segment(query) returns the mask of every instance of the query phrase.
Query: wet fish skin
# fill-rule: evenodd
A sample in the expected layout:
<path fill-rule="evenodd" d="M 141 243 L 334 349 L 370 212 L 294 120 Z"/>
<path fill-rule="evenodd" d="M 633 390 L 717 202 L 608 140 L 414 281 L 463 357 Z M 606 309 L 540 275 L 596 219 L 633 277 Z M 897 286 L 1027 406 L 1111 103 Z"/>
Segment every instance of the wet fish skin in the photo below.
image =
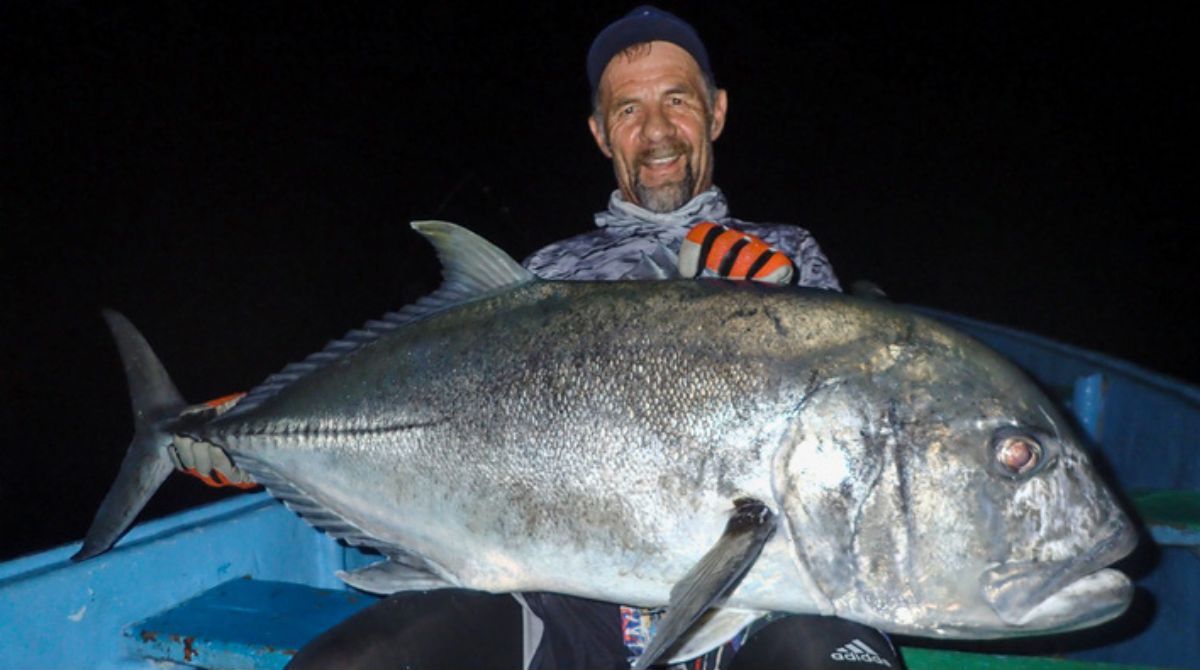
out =
<path fill-rule="evenodd" d="M 452 574 L 465 575 L 492 590 L 516 590 L 531 572 L 558 576 L 538 588 L 602 595 L 595 586 L 573 583 L 600 569 L 616 583 L 627 565 L 671 560 L 685 569 L 700 556 L 661 545 L 697 542 L 692 531 L 668 517 L 647 516 L 642 509 L 704 509 L 712 526 L 704 548 L 719 536 L 736 497 L 769 490 L 769 464 L 786 422 L 781 416 L 798 408 L 810 375 L 783 373 L 765 337 L 753 346 L 740 331 L 788 329 L 766 310 L 744 308 L 746 295 L 719 283 L 670 282 L 645 295 L 643 283 L 535 283 L 405 328 L 363 351 L 353 376 L 332 367 L 310 374 L 252 412 L 213 422 L 196 437 L 227 447 L 240 465 L 254 472 L 257 462 L 267 462 L 307 491 L 319 490 L 325 507 L 361 506 L 355 521 L 384 533 L 393 509 L 407 509 L 406 523 L 420 524 L 393 542 L 433 557 Z M 491 562 L 515 539 L 539 552 L 524 559 L 540 566 L 509 576 Z M 422 544 L 436 535 L 445 544 L 463 532 L 487 545 L 453 556 Z M 578 570 L 552 569 L 565 545 L 580 553 Z M 370 500 L 334 500 L 345 491 L 371 489 Z M 710 307 L 733 312 L 722 324 L 703 317 Z M 353 409 L 331 410 L 329 397 L 352 398 Z M 676 313 L 681 317 L 650 328 L 656 314 Z M 640 603 L 646 599 L 632 586 L 621 596 Z M 487 565 L 474 565 L 480 553 L 489 555 Z"/>
<path fill-rule="evenodd" d="M 966 336 L 902 308 L 823 291 L 706 281 L 616 282 L 541 282 L 485 242 L 447 223 L 425 228 L 448 265 L 447 286 L 425 303 L 377 323 L 266 383 L 230 412 L 185 433 L 225 448 L 241 467 L 316 526 L 356 544 L 378 548 L 395 560 L 372 584 L 459 586 L 488 591 L 554 591 L 633 605 L 663 606 L 676 584 L 720 538 L 737 499 L 761 500 L 781 521 L 744 578 L 722 599 L 720 611 L 749 620 L 767 611 L 832 613 L 897 632 L 940 637 L 999 637 L 1069 629 L 1110 619 L 1128 606 L 1132 588 L 1124 575 L 1103 568 L 1133 549 L 1134 532 L 1052 402 L 1006 360 Z M 996 462 L 997 440 L 1014 434 L 1036 446 L 1040 460 L 1028 473 L 1013 475 Z M 714 642 L 694 630 L 689 654 Z"/>

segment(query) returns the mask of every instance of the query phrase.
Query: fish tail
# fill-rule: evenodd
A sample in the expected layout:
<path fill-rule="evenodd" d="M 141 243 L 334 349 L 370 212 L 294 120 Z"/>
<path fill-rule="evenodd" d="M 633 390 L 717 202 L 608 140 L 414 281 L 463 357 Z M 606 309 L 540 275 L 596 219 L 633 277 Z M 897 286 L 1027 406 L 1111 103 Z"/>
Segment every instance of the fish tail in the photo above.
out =
<path fill-rule="evenodd" d="M 103 315 L 116 341 L 129 386 L 135 424 L 135 432 L 114 484 L 103 500 L 78 552 L 71 557 L 73 561 L 85 560 L 108 550 L 128 527 L 174 468 L 167 449 L 171 441 L 169 426 L 186 404 L 158 358 L 143 337 L 128 319 L 113 310 L 104 310 Z"/>

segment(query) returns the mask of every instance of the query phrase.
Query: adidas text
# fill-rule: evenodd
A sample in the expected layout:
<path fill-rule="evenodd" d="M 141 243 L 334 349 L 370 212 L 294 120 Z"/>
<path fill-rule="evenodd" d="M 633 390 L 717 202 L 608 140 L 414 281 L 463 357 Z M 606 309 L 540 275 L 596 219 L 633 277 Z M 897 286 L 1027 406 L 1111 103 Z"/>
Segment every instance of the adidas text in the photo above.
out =
<path fill-rule="evenodd" d="M 847 662 L 869 663 L 891 667 L 891 663 L 885 659 L 881 658 L 874 650 L 860 640 L 856 639 L 849 643 L 838 648 L 831 654 L 831 658 L 836 661 Z"/>

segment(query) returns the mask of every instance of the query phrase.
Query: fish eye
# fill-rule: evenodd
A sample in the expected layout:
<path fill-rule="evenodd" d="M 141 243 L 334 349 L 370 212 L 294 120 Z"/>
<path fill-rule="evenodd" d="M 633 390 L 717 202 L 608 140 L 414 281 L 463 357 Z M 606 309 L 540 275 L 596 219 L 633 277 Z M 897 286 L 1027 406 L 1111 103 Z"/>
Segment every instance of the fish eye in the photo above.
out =
<path fill-rule="evenodd" d="M 1032 473 L 1042 464 L 1044 453 L 1043 445 L 1031 435 L 1012 428 L 998 430 L 993 439 L 993 450 L 994 460 L 1000 472 L 1008 477 L 1017 478 L 1023 477 Z"/>

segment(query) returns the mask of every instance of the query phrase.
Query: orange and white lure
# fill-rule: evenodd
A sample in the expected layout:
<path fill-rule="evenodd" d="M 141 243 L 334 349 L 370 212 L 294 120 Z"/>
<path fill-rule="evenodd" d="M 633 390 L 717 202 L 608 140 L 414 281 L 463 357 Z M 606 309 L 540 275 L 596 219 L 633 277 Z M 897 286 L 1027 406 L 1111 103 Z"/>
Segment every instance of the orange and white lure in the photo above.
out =
<path fill-rule="evenodd" d="M 679 256 L 679 270 L 682 277 L 692 278 L 704 273 L 728 279 L 746 279 L 775 284 L 787 284 L 792 280 L 794 273 L 793 262 L 784 254 L 776 250 L 757 236 L 731 229 L 710 221 L 705 221 L 695 226 L 689 231 L 681 245 Z"/>

